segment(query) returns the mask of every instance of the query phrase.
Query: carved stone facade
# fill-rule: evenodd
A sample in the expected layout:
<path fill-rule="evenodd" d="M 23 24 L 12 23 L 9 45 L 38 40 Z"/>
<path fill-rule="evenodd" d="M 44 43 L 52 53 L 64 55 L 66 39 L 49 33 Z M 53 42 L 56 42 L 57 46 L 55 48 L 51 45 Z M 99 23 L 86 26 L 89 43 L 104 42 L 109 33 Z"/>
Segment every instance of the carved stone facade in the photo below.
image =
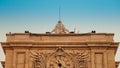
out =
<path fill-rule="evenodd" d="M 61 27 L 58 24 L 59 28 L 56 27 L 53 31 L 55 33 L 43 34 L 37 34 L 28 32 L 24 33 L 12 33 L 6 34 L 7 38 L 7 40 L 6 42 L 2 42 L 2 46 L 4 49 L 6 55 L 5 68 L 116 68 L 115 65 L 115 61 L 114 59 L 117 47 L 118 47 L 119 43 L 115 42 L 114 42 L 113 38 L 114 34 L 112 33 L 94 33 L 96 32 L 88 33 L 78 33 L 80 34 L 73 33 L 69 33 L 62 25 L 60 30 L 66 30 L 62 32 L 58 30 L 58 32 L 55 31 Z"/>
<path fill-rule="evenodd" d="M 31 61 L 29 61 L 33 64 L 29 67 L 32 68 L 88 68 L 88 64 L 90 61 L 90 55 L 89 50 L 77 50 L 75 49 L 71 51 L 72 50 L 64 50 L 63 48 L 59 47 L 57 48 L 56 48 L 53 50 L 45 50 L 47 49 L 43 50 L 40 49 L 36 50 L 30 50 L 31 54 L 30 55 Z"/>

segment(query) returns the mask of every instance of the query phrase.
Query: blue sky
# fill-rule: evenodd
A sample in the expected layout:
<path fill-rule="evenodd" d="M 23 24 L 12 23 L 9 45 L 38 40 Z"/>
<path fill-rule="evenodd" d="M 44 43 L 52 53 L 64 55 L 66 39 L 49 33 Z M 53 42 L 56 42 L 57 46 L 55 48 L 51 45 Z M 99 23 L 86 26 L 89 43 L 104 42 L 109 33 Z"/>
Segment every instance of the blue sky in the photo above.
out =
<path fill-rule="evenodd" d="M 11 33 L 18 32 L 24 32 L 25 30 L 29 30 L 30 32 L 37 33 L 45 33 L 46 31 L 50 31 L 52 30 L 59 19 L 59 7 L 61 4 L 61 19 L 65 26 L 71 31 L 75 30 L 73 29 L 75 28 L 81 32 L 79 33 L 84 33 L 91 32 L 91 30 L 95 30 L 98 32 L 115 33 L 115 40 L 120 41 L 120 19 L 120 0 L 0 0 L 0 41 L 5 41 L 5 34 L 9 32 L 13 32 Z"/>

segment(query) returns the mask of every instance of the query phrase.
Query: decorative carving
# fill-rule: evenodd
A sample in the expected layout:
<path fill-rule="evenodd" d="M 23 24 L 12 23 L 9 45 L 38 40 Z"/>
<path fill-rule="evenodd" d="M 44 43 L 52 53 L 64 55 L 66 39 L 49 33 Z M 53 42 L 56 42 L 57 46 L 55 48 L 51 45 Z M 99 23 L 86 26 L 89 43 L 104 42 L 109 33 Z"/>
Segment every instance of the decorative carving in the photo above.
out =
<path fill-rule="evenodd" d="M 79 68 L 86 68 L 87 66 L 87 60 L 89 57 L 88 52 L 86 55 L 83 51 L 83 53 L 81 53 L 75 58 L 77 59 L 79 64 Z"/>
<path fill-rule="evenodd" d="M 85 51 L 86 50 L 82 50 L 80 51 L 73 55 L 75 55 L 76 68 L 87 68 L 87 64 L 90 58 L 89 59 L 90 55 L 89 52 Z"/>
<path fill-rule="evenodd" d="M 69 32 L 69 30 L 67 30 L 64 26 L 61 21 L 58 21 L 58 23 L 52 31 L 52 33 L 59 34 L 65 34 Z"/>
<path fill-rule="evenodd" d="M 32 68 L 45 68 L 45 56 L 42 52 L 38 51 L 33 51 L 35 52 L 31 52 L 32 64 Z"/>
<path fill-rule="evenodd" d="M 76 49 L 78 50 L 74 49 L 76 50 L 72 49 L 74 50 L 66 50 L 68 49 L 64 50 L 63 48 L 60 47 L 55 50 L 54 49 L 50 50 L 41 50 L 31 51 L 32 64 L 33 64 L 32 68 L 88 68 L 87 66 L 90 59 L 90 54 L 88 50 L 84 50 Z"/>
<path fill-rule="evenodd" d="M 64 52 L 63 48 L 59 47 L 60 48 L 57 48 L 56 52 L 51 55 L 47 63 L 48 63 L 47 66 L 47 68 L 73 68 L 74 65 L 72 60 L 70 56 L 66 53 Z"/>

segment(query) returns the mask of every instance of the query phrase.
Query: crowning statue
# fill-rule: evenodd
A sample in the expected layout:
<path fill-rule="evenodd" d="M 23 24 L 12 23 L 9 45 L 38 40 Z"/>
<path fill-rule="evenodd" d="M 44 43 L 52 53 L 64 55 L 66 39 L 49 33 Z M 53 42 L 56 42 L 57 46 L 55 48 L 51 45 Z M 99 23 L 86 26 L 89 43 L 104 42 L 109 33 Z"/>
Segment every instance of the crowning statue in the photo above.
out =
<path fill-rule="evenodd" d="M 57 34 L 65 34 L 69 33 L 69 29 L 68 31 L 64 26 L 61 21 L 58 21 L 58 23 L 52 31 L 52 33 Z"/>

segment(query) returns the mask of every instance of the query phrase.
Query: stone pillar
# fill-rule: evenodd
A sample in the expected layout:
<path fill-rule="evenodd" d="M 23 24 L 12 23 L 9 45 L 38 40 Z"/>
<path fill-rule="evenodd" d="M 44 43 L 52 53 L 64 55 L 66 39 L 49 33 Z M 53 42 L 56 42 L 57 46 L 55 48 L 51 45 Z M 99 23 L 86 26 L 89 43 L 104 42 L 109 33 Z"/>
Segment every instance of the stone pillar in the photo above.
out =
<path fill-rule="evenodd" d="M 5 68 L 13 68 L 13 50 L 9 48 L 7 48 L 6 50 L 5 48 L 6 55 Z"/>

